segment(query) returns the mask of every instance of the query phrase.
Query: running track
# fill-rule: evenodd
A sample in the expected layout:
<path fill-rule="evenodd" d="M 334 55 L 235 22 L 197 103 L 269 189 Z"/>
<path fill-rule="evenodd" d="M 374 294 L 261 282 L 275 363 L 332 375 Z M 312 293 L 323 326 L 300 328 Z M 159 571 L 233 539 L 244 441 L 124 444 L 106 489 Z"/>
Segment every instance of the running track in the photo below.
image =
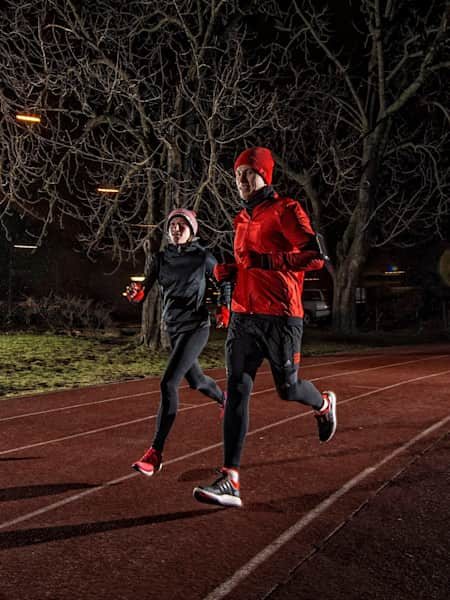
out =
<path fill-rule="evenodd" d="M 448 597 L 450 464 L 450 344 L 382 350 L 369 354 L 304 359 L 301 376 L 313 380 L 320 389 L 334 389 L 338 397 L 338 432 L 330 444 L 318 444 L 314 419 L 304 406 L 278 400 L 267 367 L 259 371 L 251 403 L 251 420 L 241 475 L 244 509 L 225 509 L 199 504 L 191 498 L 194 485 L 210 482 L 221 463 L 221 434 L 217 406 L 186 386 L 181 390 L 179 415 L 167 445 L 163 470 L 149 480 L 128 467 L 144 451 L 152 437 L 159 398 L 157 378 L 28 397 L 5 398 L 0 401 L 0 600 L 154 600 L 217 600 L 224 598 L 235 600 L 364 600 L 443 600 Z M 208 372 L 223 383 L 224 372 L 218 369 Z"/>

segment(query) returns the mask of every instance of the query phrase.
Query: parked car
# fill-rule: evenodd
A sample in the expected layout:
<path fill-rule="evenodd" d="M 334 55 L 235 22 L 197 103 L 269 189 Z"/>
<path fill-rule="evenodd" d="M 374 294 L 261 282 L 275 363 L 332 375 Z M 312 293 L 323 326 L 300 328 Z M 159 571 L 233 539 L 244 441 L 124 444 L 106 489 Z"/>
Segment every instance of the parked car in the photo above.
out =
<path fill-rule="evenodd" d="M 328 319 L 331 314 L 331 306 L 327 299 L 324 291 L 320 289 L 304 289 L 303 292 L 302 298 L 304 309 L 304 324 L 308 325 L 314 322 L 319 322 Z"/>

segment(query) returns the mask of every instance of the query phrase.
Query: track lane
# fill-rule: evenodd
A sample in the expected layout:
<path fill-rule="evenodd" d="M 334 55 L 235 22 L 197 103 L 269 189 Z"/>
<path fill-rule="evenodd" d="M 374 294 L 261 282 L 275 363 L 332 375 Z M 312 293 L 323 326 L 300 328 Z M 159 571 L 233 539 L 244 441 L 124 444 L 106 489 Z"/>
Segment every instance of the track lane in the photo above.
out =
<path fill-rule="evenodd" d="M 446 426 L 450 421 L 450 415 L 429 427 L 385 456 L 380 460 L 370 465 L 345 482 L 344 484 L 302 517 L 269 544 L 249 561 L 241 567 L 229 578 L 208 594 L 205 600 L 221 600 L 234 591 L 240 584 L 246 580 L 277 552 L 291 541 L 316 519 L 326 512 L 346 494 L 363 483 L 377 471 L 413 446 L 418 442 Z M 302 560 L 297 557 L 297 561 L 301 563 L 309 557 L 305 556 Z M 397 471 L 390 479 L 398 477 Z M 416 458 L 415 454 L 409 463 L 413 462 Z M 405 470 L 407 466 L 402 466 L 400 472 Z M 341 523 L 336 526 L 340 529 Z M 361 510 L 359 505 L 356 510 Z M 363 503 L 367 502 L 366 498 Z"/>
<path fill-rule="evenodd" d="M 281 420 L 279 419 L 273 422 L 266 424 L 261 427 L 253 427 L 249 434 L 249 438 L 252 436 L 263 436 L 269 430 L 273 428 L 277 428 L 281 425 L 292 422 L 307 416 L 311 413 L 300 413 L 300 415 L 297 410 L 293 415 Z M 194 454 L 201 454 L 208 451 L 212 448 L 217 448 L 221 447 L 220 440 L 210 447 L 200 449 L 194 453 L 188 452 L 177 459 L 170 460 L 165 462 L 166 466 L 174 462 L 181 460 L 189 459 Z M 341 407 L 348 402 L 357 400 L 374 394 L 378 394 L 384 390 L 382 388 L 351 397 L 346 400 L 341 401 Z M 72 473 L 72 475 L 76 475 L 79 470 L 77 465 L 78 459 L 76 452 L 75 453 L 69 448 L 69 453 L 75 458 L 72 470 L 66 469 L 65 474 L 66 477 Z M 411 380 L 407 380 L 408 385 L 409 384 L 426 379 L 434 375 L 427 375 Z M 405 384 L 405 382 L 400 382 L 386 388 L 385 389 L 391 389 Z M 48 457 L 48 461 L 50 461 L 50 467 L 53 468 L 51 463 L 52 455 L 50 450 Z M 98 457 L 94 451 L 93 456 L 94 462 L 98 462 Z M 112 486 L 114 482 L 110 482 L 106 484 L 107 487 L 110 483 Z M 216 430 L 216 438 L 220 437 Z M 113 457 L 113 454 L 110 450 L 110 456 Z M 108 442 L 107 436 L 104 441 Z M 264 416 L 266 416 L 266 411 L 264 411 Z M 190 442 L 186 445 L 190 447 Z M 104 447 L 101 443 L 99 447 Z M 49 464 L 46 460 L 44 464 Z M 87 494 L 83 492 L 82 496 Z M 123 478 L 127 479 L 128 475 Z M 75 485 L 76 480 L 72 483 Z M 60 456 L 64 459 L 64 455 Z M 92 470 L 88 463 L 88 467 Z M 120 457 L 120 452 L 117 453 Z M 131 476 L 135 475 L 133 472 Z M 102 489 L 103 485 L 99 487 Z M 78 494 L 74 496 L 77 498 Z M 188 448 L 184 449 L 188 451 Z M 87 492 L 91 494 L 91 491 Z"/>
<path fill-rule="evenodd" d="M 140 404 L 127 403 L 126 410 L 131 418 L 121 422 L 116 422 L 117 414 L 122 415 L 124 411 L 122 405 L 112 410 L 97 412 L 89 412 L 84 406 L 82 413 L 78 416 L 76 421 L 78 431 L 72 432 L 74 417 L 68 418 L 64 415 L 62 419 L 45 420 L 42 427 L 47 431 L 51 427 L 55 435 L 45 441 L 33 441 L 33 438 L 41 435 L 35 423 L 26 426 L 22 434 L 16 423 L 4 423 L 2 430 L 2 443 L 7 444 L 18 435 L 29 440 L 28 444 L 0 449 L 0 456 L 41 446 L 47 443 L 51 444 L 84 436 L 94 435 L 106 431 L 130 426 L 143 421 L 155 419 L 160 399 L 153 395 L 148 403 L 148 396 L 144 407 Z M 321 382 L 323 388 L 325 381 L 352 376 L 353 381 L 357 377 L 363 375 L 365 382 L 370 374 L 378 371 L 420 363 L 424 366 L 429 358 L 419 358 L 362 368 L 351 369 L 330 373 L 326 373 L 316 377 L 310 377 L 306 372 L 305 377 L 316 383 Z M 252 393 L 252 397 L 273 392 L 274 390 L 270 371 L 264 371 L 264 376 L 257 379 L 257 385 Z M 214 402 L 198 400 L 201 396 L 194 391 L 194 402 L 180 408 L 180 412 L 211 406 L 216 406 Z M 85 426 L 83 419 L 91 423 L 92 417 L 97 424 L 99 419 L 102 425 L 83 430 Z M 449 355 L 438 355 L 434 360 L 447 360 Z M 180 396 L 181 404 L 185 403 L 186 394 Z M 392 372 L 391 377 L 395 380 L 396 374 Z M 145 416 L 139 416 L 145 408 Z M 149 407 L 154 413 L 149 415 Z M 388 371 L 383 377 L 389 377 Z M 278 402 L 277 413 L 280 405 Z M 93 409 L 93 404 L 88 407 Z"/>
<path fill-rule="evenodd" d="M 25 418 L 80 408 L 92 407 L 106 403 L 134 399 L 146 396 L 159 395 L 159 377 L 150 377 L 145 379 L 99 386 L 93 386 L 66 391 L 54 391 L 47 394 L 43 393 L 37 395 L 0 398 L 0 422 Z M 308 369 L 337 365 L 343 363 L 354 362 L 368 358 L 368 356 L 364 356 L 316 363 L 305 363 Z M 227 382 L 223 369 L 208 369 L 208 374 L 220 384 Z M 131 393 L 111 395 L 111 391 L 125 388 L 129 390 L 134 389 L 140 390 Z M 7 414 L 12 405 L 22 405 L 18 414 Z M 30 403 L 39 404 L 43 408 L 30 412 L 26 412 Z M 261 369 L 258 373 L 259 378 L 265 375 L 272 376 L 269 369 Z M 102 397 L 97 400 L 85 401 L 93 395 Z M 178 388 L 182 391 L 190 389 L 188 385 L 183 385 Z M 80 400 L 75 404 L 67 403 L 74 399 Z M 45 408 L 47 403 L 53 408 Z M 59 405 L 54 406 L 55 402 Z"/>
<path fill-rule="evenodd" d="M 411 412 L 414 419 L 406 426 L 400 426 L 393 413 L 393 405 L 402 404 L 405 382 L 396 387 L 391 384 L 383 391 L 370 390 L 352 398 L 338 388 L 342 426 L 335 442 L 325 446 L 316 445 L 311 414 L 289 414 L 293 407 L 277 401 L 273 389 L 252 399 L 252 427 L 245 455 L 249 457 L 243 466 L 244 500 L 246 507 L 243 511 L 223 511 L 197 505 L 190 497 L 192 486 L 209 477 L 211 465 L 221 457 L 220 431 L 212 428 L 209 416 L 212 412 L 208 406 L 205 421 L 184 423 L 175 434 L 170 450 L 192 448 L 194 438 L 203 439 L 212 434 L 218 441 L 207 449 L 201 448 L 189 457 L 179 454 L 175 459 L 166 461 L 163 472 L 150 481 L 132 473 L 123 481 L 111 481 L 100 490 L 80 490 L 89 503 L 73 501 L 15 524 L 13 533 L 3 530 L 6 536 L 1 538 L 11 558 L 17 551 L 30 553 L 33 569 L 43 569 L 47 573 L 53 560 L 60 565 L 59 552 L 68 552 L 79 567 L 65 594 L 78 585 L 90 597 L 105 598 L 107 586 L 128 598 L 134 592 L 148 599 L 145 589 L 160 593 L 162 598 L 176 598 L 175 590 L 182 590 L 182 581 L 188 582 L 190 597 L 201 598 L 211 589 L 209 581 L 220 583 L 225 575 L 223 561 L 229 547 L 226 541 L 210 540 L 215 532 L 230 528 L 238 533 L 235 542 L 238 548 L 235 569 L 251 556 L 244 550 L 249 538 L 260 547 L 271 543 L 275 531 L 280 534 L 339 487 L 343 480 L 339 468 L 344 459 L 345 469 L 355 473 L 375 456 L 384 456 L 435 415 L 425 414 L 420 401 L 415 397 Z M 123 579 L 106 582 L 85 563 L 93 544 L 102 568 L 108 566 L 124 571 Z M 363 425 L 373 429 L 374 435 L 358 444 L 354 432 L 361 434 L 358 412 L 354 411 L 353 403 L 371 407 L 369 420 Z M 153 547 L 160 548 L 157 581 L 139 571 Z M 308 527 L 306 539 L 322 534 L 340 515 L 334 513 L 330 524 L 328 512 L 321 517 L 319 527 Z M 345 514 L 368 490 L 354 489 L 348 498 L 340 500 Z M 431 374 L 427 366 L 427 372 L 407 385 L 421 392 L 429 387 L 425 378 Z M 124 446 L 112 452 L 112 467 L 123 470 Z M 92 459 L 86 462 L 88 470 L 98 465 L 100 452 L 91 447 Z M 61 572 L 50 575 L 50 583 L 56 587 L 62 585 Z M 286 415 L 283 423 L 272 423 L 273 414 L 281 412 Z M 302 494 L 298 493 L 299 469 L 304 483 Z M 194 582 L 190 569 L 203 574 Z M 96 444 L 108 443 L 106 432 Z M 54 457 L 49 446 L 45 463 Z M 439 376 L 448 386 L 448 375 L 444 373 Z M 280 468 L 282 468 L 283 486 L 279 490 Z M 169 596 L 167 586 L 168 577 L 173 585 Z M 92 577 L 91 586 L 88 591 L 84 582 Z M 393 402 L 391 395 L 393 388 L 399 392 Z M 133 438 L 125 451 L 137 445 Z M 265 577 L 271 565 L 263 565 Z M 348 388 L 349 382 L 340 381 L 339 385 Z M 77 451 L 72 451 L 76 459 L 82 455 Z M 75 469 L 63 472 L 75 476 Z M 133 549 L 129 557 L 126 549 L 131 545 Z M 371 410 L 374 402 L 379 412 Z"/>

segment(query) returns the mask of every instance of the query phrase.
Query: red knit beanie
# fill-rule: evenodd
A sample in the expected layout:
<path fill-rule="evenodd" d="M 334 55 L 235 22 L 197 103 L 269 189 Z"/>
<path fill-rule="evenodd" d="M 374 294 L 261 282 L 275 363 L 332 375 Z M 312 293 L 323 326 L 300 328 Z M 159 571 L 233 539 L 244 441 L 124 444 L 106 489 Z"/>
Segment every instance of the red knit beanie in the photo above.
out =
<path fill-rule="evenodd" d="M 274 166 L 274 161 L 270 150 L 263 147 L 255 147 L 244 150 L 236 159 L 234 165 L 234 171 L 236 172 L 237 168 L 242 165 L 248 165 L 258 173 L 264 180 L 267 185 L 270 185 L 272 181 L 272 174 Z"/>
<path fill-rule="evenodd" d="M 197 234 L 198 228 L 198 222 L 196 218 L 196 211 L 180 208 L 176 209 L 172 210 L 169 214 L 167 218 L 167 224 L 168 226 L 171 220 L 176 217 L 181 217 L 185 219 L 191 229 L 194 236 Z"/>

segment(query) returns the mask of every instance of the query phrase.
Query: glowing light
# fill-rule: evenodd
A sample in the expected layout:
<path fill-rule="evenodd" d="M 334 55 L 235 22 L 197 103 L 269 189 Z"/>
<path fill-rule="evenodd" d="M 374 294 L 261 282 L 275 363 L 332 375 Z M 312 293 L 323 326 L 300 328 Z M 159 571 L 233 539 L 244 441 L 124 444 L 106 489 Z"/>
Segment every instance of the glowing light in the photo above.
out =
<path fill-rule="evenodd" d="M 106 193 L 115 194 L 119 192 L 119 189 L 114 187 L 99 187 L 98 186 L 97 191 L 101 193 Z"/>
<path fill-rule="evenodd" d="M 19 249 L 35 249 L 39 246 L 35 245 L 27 244 L 14 244 L 14 246 L 12 247 Z"/>
<path fill-rule="evenodd" d="M 393 264 L 389 264 L 386 271 L 384 271 L 384 275 L 393 276 L 394 276 L 406 273 L 405 272 L 404 270 L 400 270 L 397 265 Z"/>
<path fill-rule="evenodd" d="M 41 117 L 37 115 L 27 114 L 16 114 L 16 120 L 25 122 L 34 123 L 40 123 L 41 121 Z"/>
<path fill-rule="evenodd" d="M 141 282 L 145 281 L 145 276 L 139 275 L 135 275 L 130 277 L 131 281 L 137 282 Z"/>

